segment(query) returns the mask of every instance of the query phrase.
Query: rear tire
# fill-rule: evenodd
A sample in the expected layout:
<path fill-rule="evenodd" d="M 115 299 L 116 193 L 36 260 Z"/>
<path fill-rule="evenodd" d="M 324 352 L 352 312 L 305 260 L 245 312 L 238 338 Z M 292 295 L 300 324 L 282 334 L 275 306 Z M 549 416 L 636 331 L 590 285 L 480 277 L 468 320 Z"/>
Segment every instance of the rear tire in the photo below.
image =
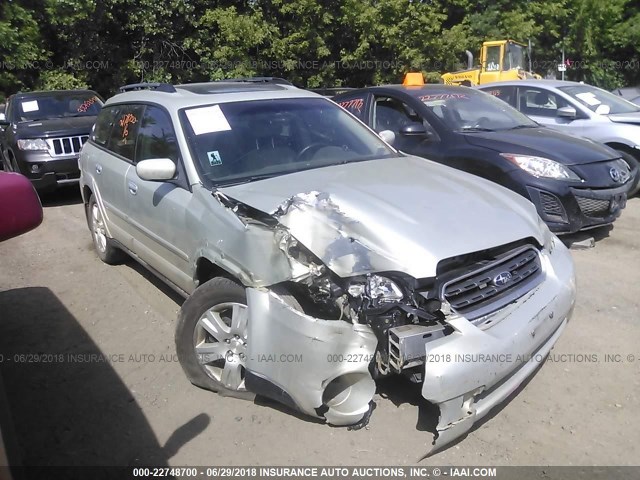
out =
<path fill-rule="evenodd" d="M 123 262 L 126 257 L 125 253 L 114 245 L 112 239 L 108 237 L 105 226 L 103 217 L 94 195 L 92 194 L 87 205 L 87 218 L 93 241 L 94 248 L 99 258 L 105 263 L 111 265 L 115 265 Z"/>

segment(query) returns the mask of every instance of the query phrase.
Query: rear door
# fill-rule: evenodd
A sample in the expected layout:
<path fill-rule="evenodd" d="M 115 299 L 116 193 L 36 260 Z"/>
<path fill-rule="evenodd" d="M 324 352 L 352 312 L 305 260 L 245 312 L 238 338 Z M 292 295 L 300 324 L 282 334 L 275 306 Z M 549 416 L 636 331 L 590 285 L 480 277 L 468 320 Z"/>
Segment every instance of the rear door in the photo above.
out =
<path fill-rule="evenodd" d="M 159 273 L 185 291 L 190 291 L 192 283 L 187 252 L 192 241 L 186 226 L 186 213 L 192 196 L 184 169 L 171 117 L 163 108 L 155 105 L 148 105 L 141 117 L 137 138 L 135 165 L 143 160 L 158 158 L 169 158 L 175 163 L 177 172 L 174 179 L 167 181 L 147 181 L 140 178 L 134 166 L 128 170 L 126 181 L 126 194 L 129 204 L 129 221 L 133 229 L 133 244 L 135 253 Z"/>
<path fill-rule="evenodd" d="M 131 250 L 132 244 L 132 231 L 128 221 L 128 199 L 126 195 L 126 176 L 132 165 L 135 151 L 136 131 L 138 127 L 138 120 L 144 107 L 140 105 L 117 105 L 104 108 L 99 116 L 92 134 L 90 144 L 86 146 L 83 152 L 84 174 L 89 175 L 93 180 L 93 190 L 105 217 L 110 235 Z"/>

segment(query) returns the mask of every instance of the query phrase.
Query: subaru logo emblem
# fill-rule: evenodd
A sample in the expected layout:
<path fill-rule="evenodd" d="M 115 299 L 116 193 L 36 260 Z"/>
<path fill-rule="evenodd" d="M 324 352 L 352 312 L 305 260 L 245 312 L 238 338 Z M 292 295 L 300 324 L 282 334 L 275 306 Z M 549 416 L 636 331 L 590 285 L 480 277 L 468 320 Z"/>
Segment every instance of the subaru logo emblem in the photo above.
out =
<path fill-rule="evenodd" d="M 609 171 L 610 176 L 615 183 L 620 182 L 622 176 L 620 171 L 616 168 L 611 167 Z"/>
<path fill-rule="evenodd" d="M 502 272 L 495 277 L 493 278 L 492 283 L 496 286 L 500 287 L 505 285 L 512 279 L 512 275 L 510 272 L 506 271 Z"/>

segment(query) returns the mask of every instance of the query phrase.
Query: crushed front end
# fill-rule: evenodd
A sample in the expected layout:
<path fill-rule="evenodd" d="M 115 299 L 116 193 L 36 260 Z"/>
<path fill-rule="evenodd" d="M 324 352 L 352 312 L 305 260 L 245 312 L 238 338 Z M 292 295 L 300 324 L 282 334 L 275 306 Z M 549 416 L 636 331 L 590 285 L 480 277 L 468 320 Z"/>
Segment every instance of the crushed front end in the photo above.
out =
<path fill-rule="evenodd" d="M 325 240 L 322 251 L 335 253 L 317 256 L 292 235 L 296 225 L 289 209 L 280 215 L 275 241 L 290 263 L 292 279 L 276 286 L 248 289 L 250 349 L 247 362 L 247 388 L 335 425 L 362 425 L 368 422 L 377 379 L 397 374 L 422 385 L 423 397 L 441 409 L 434 446 L 438 449 L 468 431 L 474 422 L 514 391 L 540 365 L 561 334 L 571 314 L 575 297 L 574 267 L 568 250 L 544 226 L 544 246 L 531 238 L 438 261 L 434 277 L 417 279 L 398 271 L 381 271 L 344 276 L 334 273 L 341 266 L 356 271 L 384 263 L 386 257 L 373 255 L 371 245 L 356 242 L 342 211 L 325 201 L 335 219 L 336 230 L 314 224 L 315 243 Z"/>

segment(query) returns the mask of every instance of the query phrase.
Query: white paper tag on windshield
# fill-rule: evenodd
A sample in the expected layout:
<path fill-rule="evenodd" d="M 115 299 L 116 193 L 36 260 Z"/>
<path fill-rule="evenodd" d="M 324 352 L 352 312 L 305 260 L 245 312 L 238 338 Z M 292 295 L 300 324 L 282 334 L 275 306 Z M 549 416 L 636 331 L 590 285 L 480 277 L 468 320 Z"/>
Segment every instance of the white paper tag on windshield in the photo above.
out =
<path fill-rule="evenodd" d="M 580 99 L 586 103 L 591 106 L 600 105 L 602 102 L 597 99 L 593 93 L 587 92 L 583 92 L 585 93 L 580 93 L 576 94 L 576 97 Z"/>
<path fill-rule="evenodd" d="M 224 114 L 218 105 L 192 109 L 186 111 L 186 114 L 189 121 L 195 134 L 198 135 L 223 131 L 229 131 L 231 128 Z"/>
<path fill-rule="evenodd" d="M 610 106 L 603 104 L 601 104 L 596 108 L 595 113 L 601 115 L 608 115 L 610 112 Z"/>
<path fill-rule="evenodd" d="M 22 102 L 21 107 L 22 105 L 22 111 L 26 113 L 29 112 L 38 111 L 39 109 L 38 103 L 37 100 L 32 100 L 34 101 L 30 101 Z"/>

